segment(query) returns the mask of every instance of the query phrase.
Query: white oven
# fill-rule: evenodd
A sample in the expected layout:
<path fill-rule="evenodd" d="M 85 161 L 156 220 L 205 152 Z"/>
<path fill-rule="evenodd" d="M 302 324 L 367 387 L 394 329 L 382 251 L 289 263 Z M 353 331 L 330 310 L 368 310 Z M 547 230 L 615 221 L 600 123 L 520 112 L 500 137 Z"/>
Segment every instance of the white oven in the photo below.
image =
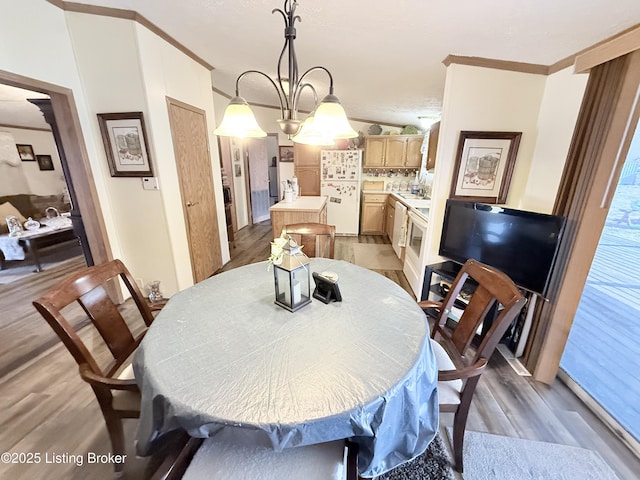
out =
<path fill-rule="evenodd" d="M 428 220 L 423 216 L 411 209 L 408 213 L 409 219 L 408 233 L 406 243 L 405 259 L 403 271 L 415 295 L 419 299 L 422 293 L 422 287 L 423 283 L 427 252 L 427 234 Z"/>

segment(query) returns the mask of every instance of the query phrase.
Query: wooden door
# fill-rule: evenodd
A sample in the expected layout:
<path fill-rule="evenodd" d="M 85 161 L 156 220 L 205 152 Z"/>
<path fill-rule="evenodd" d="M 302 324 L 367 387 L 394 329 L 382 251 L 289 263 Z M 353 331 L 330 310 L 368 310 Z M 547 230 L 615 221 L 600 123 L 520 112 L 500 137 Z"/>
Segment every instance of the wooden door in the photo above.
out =
<path fill-rule="evenodd" d="M 248 157 L 248 176 L 250 195 L 251 214 L 253 224 L 261 222 L 270 218 L 269 173 L 268 169 L 269 161 L 267 151 L 267 141 L 263 138 L 253 138 L 245 140 Z"/>
<path fill-rule="evenodd" d="M 208 128 L 204 111 L 173 99 L 167 98 L 172 137 L 185 218 L 194 282 L 199 282 L 209 277 L 222 266 L 222 259 L 215 198 L 214 193 L 212 171 L 208 140 Z"/>

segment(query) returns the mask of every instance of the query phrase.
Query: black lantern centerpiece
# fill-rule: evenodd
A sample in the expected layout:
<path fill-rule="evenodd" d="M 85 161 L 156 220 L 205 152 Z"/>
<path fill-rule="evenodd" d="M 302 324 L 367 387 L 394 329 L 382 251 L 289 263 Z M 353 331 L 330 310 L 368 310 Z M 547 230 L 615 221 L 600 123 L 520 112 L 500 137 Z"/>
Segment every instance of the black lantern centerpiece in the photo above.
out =
<path fill-rule="evenodd" d="M 308 267 L 310 260 L 302 251 L 295 241 L 289 237 L 282 247 L 281 255 L 273 262 L 274 270 L 275 294 L 275 303 L 280 306 L 292 312 L 294 312 L 311 302 L 310 285 L 310 271 Z"/>

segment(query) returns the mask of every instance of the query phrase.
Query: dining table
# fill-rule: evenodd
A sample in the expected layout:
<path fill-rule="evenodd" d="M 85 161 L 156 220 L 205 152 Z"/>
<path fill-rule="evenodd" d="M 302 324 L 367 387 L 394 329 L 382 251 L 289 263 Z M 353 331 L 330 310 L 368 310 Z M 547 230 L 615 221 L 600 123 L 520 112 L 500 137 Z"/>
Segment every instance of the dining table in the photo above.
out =
<path fill-rule="evenodd" d="M 173 295 L 155 318 L 134 356 L 133 367 L 141 393 L 141 411 L 136 440 L 136 452 L 143 457 L 160 448 L 164 435 L 181 430 L 198 439 L 212 437 L 224 430 L 253 431 L 276 451 L 347 438 L 358 445 L 358 472 L 364 478 L 376 477 L 424 453 L 438 429 L 437 366 L 429 340 L 429 323 L 415 299 L 395 282 L 378 273 L 341 260 L 311 258 L 309 271 L 336 275 L 343 300 L 326 304 L 315 299 L 308 305 L 293 313 L 275 304 L 274 276 L 268 262 L 259 262 L 219 273 Z"/>

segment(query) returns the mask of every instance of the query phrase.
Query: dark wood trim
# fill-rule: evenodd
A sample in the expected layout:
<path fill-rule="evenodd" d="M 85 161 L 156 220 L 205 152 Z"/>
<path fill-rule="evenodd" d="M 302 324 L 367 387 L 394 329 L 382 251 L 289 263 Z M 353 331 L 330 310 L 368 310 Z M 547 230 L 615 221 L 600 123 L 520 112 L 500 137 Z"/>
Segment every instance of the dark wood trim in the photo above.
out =
<path fill-rule="evenodd" d="M 61 0 L 46 0 L 51 4 L 64 10 L 65 11 L 110 17 L 131 20 L 136 22 L 145 27 L 204 67 L 210 70 L 214 70 L 214 67 L 192 51 L 179 42 L 153 23 L 135 11 L 115 8 L 83 4 Z"/>
<path fill-rule="evenodd" d="M 637 103 L 637 90 L 640 83 L 640 51 L 600 65 L 592 69 L 570 148 L 553 212 L 567 217 L 567 226 L 559 254 L 557 265 L 552 275 L 550 285 L 551 301 L 542 305 L 534 317 L 531 341 L 525 353 L 525 364 L 536 380 L 548 383 L 553 382 L 557 373 L 564 348 L 608 211 L 610 198 L 610 186 L 617 181 L 640 113 Z"/>
<path fill-rule="evenodd" d="M 575 69 L 576 73 L 584 73 L 596 66 L 604 63 L 632 52 L 640 48 L 640 23 L 614 35 L 576 54 Z"/>
<path fill-rule="evenodd" d="M 554 74 L 560 71 L 573 66 L 575 62 L 576 55 L 572 55 L 556 62 L 548 67 L 548 75 Z"/>
<path fill-rule="evenodd" d="M 42 128 L 24 126 L 8 124 L 4 124 L 0 123 L 0 128 L 8 128 L 19 129 L 37 131 L 41 131 L 51 133 L 51 128 L 40 127 Z"/>
<path fill-rule="evenodd" d="M 549 67 L 544 65 L 526 63 L 485 58 L 453 55 L 449 55 L 443 60 L 443 64 L 447 67 L 452 64 L 456 64 L 511 71 L 525 73 L 543 75 L 548 75 Z"/>

